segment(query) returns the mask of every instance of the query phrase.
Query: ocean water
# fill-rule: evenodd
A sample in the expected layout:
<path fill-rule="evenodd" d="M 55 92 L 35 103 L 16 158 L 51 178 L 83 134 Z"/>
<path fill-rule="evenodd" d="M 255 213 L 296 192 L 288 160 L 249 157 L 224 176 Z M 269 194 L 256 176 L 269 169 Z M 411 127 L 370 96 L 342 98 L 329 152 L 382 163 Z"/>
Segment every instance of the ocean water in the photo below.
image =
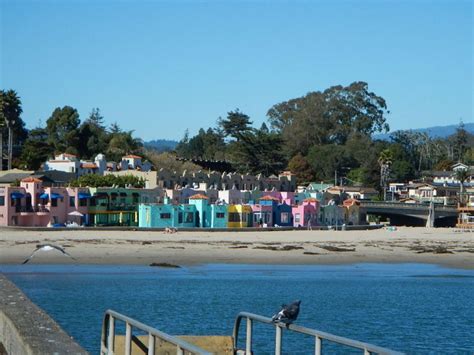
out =
<path fill-rule="evenodd" d="M 218 335 L 231 335 L 235 317 L 242 310 L 271 317 L 279 308 L 280 304 L 302 299 L 300 315 L 296 324 L 412 354 L 474 354 L 474 270 L 448 269 L 434 265 L 418 264 L 374 264 L 293 266 L 271 265 L 205 265 L 172 269 L 141 266 L 51 265 L 21 265 L 0 265 L 0 269 L 36 303 L 50 314 L 79 343 L 93 354 L 99 353 L 101 325 L 105 309 L 112 309 L 171 334 Z M 283 332 L 284 354 L 312 354 L 314 343 L 312 338 Z M 256 354 L 269 354 L 273 352 L 274 330 L 270 326 L 256 325 L 253 336 Z M 347 348 L 333 347 L 323 343 L 329 353 L 345 354 L 351 351 Z M 241 335 L 245 334 L 243 322 Z"/>

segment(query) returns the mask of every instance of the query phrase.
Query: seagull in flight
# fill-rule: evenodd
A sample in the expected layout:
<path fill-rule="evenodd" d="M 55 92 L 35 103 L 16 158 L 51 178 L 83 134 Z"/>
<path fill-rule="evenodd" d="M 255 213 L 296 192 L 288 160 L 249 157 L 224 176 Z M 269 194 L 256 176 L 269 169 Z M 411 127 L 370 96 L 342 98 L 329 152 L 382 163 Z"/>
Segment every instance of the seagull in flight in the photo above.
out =
<path fill-rule="evenodd" d="M 30 261 L 37 252 L 42 251 L 46 251 L 57 250 L 61 252 L 63 254 L 73 259 L 73 260 L 77 260 L 64 250 L 62 247 L 51 244 L 38 244 L 35 249 L 29 257 L 24 260 L 22 264 L 25 264 Z"/>
<path fill-rule="evenodd" d="M 297 300 L 292 303 L 288 305 L 283 304 L 280 311 L 272 317 L 272 322 L 276 323 L 279 322 L 284 323 L 288 325 L 290 324 L 297 319 L 299 312 L 300 305 L 301 301 Z"/>

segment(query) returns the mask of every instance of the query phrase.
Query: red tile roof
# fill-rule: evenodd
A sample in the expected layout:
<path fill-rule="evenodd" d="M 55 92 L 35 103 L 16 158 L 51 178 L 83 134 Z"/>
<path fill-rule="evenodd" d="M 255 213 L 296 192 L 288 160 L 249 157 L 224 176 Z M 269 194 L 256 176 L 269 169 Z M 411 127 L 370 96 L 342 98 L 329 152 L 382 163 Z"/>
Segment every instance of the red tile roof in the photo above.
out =
<path fill-rule="evenodd" d="M 303 202 L 307 202 L 311 203 L 311 202 L 315 203 L 316 202 L 320 202 L 318 199 L 314 198 L 307 198 L 303 200 Z"/>
<path fill-rule="evenodd" d="M 268 195 L 265 196 L 260 198 L 260 200 L 268 200 L 279 201 L 279 199 L 275 197 Z"/>
<path fill-rule="evenodd" d="M 141 156 L 133 155 L 128 155 L 123 157 L 124 158 L 139 159 L 143 158 Z"/>
<path fill-rule="evenodd" d="M 348 206 L 356 205 L 360 205 L 360 202 L 358 200 L 354 199 L 345 199 L 347 200 L 343 201 L 343 206 L 350 207 Z"/>
<path fill-rule="evenodd" d="M 31 182 L 38 183 L 43 182 L 40 179 L 32 177 L 27 177 L 23 179 L 22 178 L 21 182 Z"/>
<path fill-rule="evenodd" d="M 194 195 L 188 198 L 191 199 L 202 199 L 200 200 L 204 199 L 208 199 L 208 197 L 202 194 L 198 194 Z"/>
<path fill-rule="evenodd" d="M 98 168 L 96 164 L 94 163 L 82 163 L 81 166 L 82 168 L 91 169 L 96 169 Z"/>
<path fill-rule="evenodd" d="M 78 157 L 76 155 L 68 153 L 61 153 L 66 157 Z"/>

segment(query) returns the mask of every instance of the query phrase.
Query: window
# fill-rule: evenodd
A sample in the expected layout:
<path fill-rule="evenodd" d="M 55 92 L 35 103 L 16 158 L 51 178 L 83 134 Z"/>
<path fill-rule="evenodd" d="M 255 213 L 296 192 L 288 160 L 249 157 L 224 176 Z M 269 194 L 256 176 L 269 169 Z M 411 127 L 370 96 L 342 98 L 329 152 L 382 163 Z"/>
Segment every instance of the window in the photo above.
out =
<path fill-rule="evenodd" d="M 295 223 L 299 223 L 300 221 L 301 214 L 300 213 L 296 213 L 295 216 Z"/>
<path fill-rule="evenodd" d="M 51 200 L 51 206 L 53 207 L 57 207 L 58 205 L 58 199 L 54 198 L 52 199 Z"/>
<path fill-rule="evenodd" d="M 241 221 L 240 214 L 238 213 L 229 213 L 229 222 L 239 222 Z"/>
<path fill-rule="evenodd" d="M 183 212 L 179 212 L 178 215 L 178 223 L 183 223 Z"/>
<path fill-rule="evenodd" d="M 285 212 L 282 212 L 281 215 L 281 223 L 288 223 L 289 221 L 289 213 Z"/>
<path fill-rule="evenodd" d="M 188 223 L 192 223 L 194 220 L 194 214 L 191 212 L 185 212 L 185 222 Z"/>
<path fill-rule="evenodd" d="M 87 199 L 79 199 L 79 206 L 84 207 L 82 206 L 87 206 Z"/>
<path fill-rule="evenodd" d="M 5 204 L 5 196 L 0 196 L 0 206 L 4 206 Z"/>
<path fill-rule="evenodd" d="M 74 207 L 75 205 L 75 198 L 76 197 L 73 196 L 69 197 L 69 205 L 70 207 Z"/>
<path fill-rule="evenodd" d="M 160 219 L 170 219 L 171 217 L 171 213 L 160 213 Z"/>
<path fill-rule="evenodd" d="M 225 213 L 219 212 L 216 213 L 216 218 L 225 218 Z"/>

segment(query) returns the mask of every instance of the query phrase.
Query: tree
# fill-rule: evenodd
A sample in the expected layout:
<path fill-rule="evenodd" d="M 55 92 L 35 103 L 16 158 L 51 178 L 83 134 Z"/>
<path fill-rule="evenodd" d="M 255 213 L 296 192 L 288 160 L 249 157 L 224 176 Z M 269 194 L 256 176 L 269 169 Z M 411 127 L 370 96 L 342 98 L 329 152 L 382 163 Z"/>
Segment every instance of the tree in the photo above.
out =
<path fill-rule="evenodd" d="M 464 124 L 462 120 L 456 130 L 455 134 L 452 137 L 453 144 L 454 150 L 454 157 L 453 157 L 455 161 L 462 162 L 465 154 L 468 147 L 467 145 L 468 141 L 468 134 L 464 127 Z"/>
<path fill-rule="evenodd" d="M 464 202 L 465 202 L 464 197 L 464 184 L 467 179 L 468 179 L 470 174 L 469 173 L 467 169 L 459 169 L 458 171 L 457 169 L 455 174 L 456 178 L 460 183 L 460 189 L 459 202 L 460 202 L 462 206 Z"/>
<path fill-rule="evenodd" d="M 53 147 L 56 154 L 66 152 L 75 154 L 79 154 L 79 130 L 78 130 L 80 122 L 79 115 L 76 109 L 69 106 L 65 106 L 62 108 L 56 108 L 48 119 L 46 128 L 48 135 L 48 143 Z"/>
<path fill-rule="evenodd" d="M 226 119 L 220 118 L 218 120 L 218 125 L 223 131 L 225 135 L 232 137 L 238 141 L 244 139 L 245 135 L 252 131 L 250 117 L 236 109 L 235 111 L 229 111 Z"/>
<path fill-rule="evenodd" d="M 0 90 L 0 146 L 0 157 L 1 155 L 0 163 L 3 162 L 3 146 L 5 139 L 5 133 L 8 137 L 8 169 L 12 169 L 12 162 L 14 155 L 19 155 L 14 150 L 14 142 L 16 141 L 19 147 L 26 138 L 27 134 L 24 123 L 21 118 L 22 108 L 22 103 L 16 91 L 12 90 Z"/>
<path fill-rule="evenodd" d="M 202 169 L 201 167 L 190 162 L 186 162 L 178 161 L 173 153 L 167 152 L 159 153 L 149 150 L 146 152 L 149 158 L 152 163 L 156 168 L 158 170 L 162 168 L 171 171 L 175 171 L 179 174 L 181 174 L 185 171 L 190 172 L 196 172 Z"/>
<path fill-rule="evenodd" d="M 387 183 L 390 175 L 390 168 L 392 164 L 393 160 L 393 156 L 392 152 L 388 149 L 385 149 L 380 153 L 378 161 L 380 168 L 380 186 L 383 190 L 383 199 L 385 202 L 386 198 Z"/>
<path fill-rule="evenodd" d="M 128 154 L 142 154 L 143 150 L 143 143 L 141 139 L 133 137 L 133 131 L 119 131 L 121 132 L 111 133 L 106 153 L 108 157 L 112 160 L 116 161 L 120 161 L 122 157 Z"/>
<path fill-rule="evenodd" d="M 105 126 L 103 122 L 103 118 L 98 108 L 93 109 L 88 118 L 82 124 L 79 128 L 79 145 L 78 152 L 81 157 L 91 158 L 100 153 L 106 153 L 109 138 Z"/>
<path fill-rule="evenodd" d="M 267 116 L 272 128 L 282 134 L 291 156 L 299 152 L 305 156 L 313 145 L 345 144 L 351 135 L 356 133 L 365 136 L 369 136 L 378 131 L 388 131 L 385 114 L 389 113 L 384 99 L 368 91 L 368 83 L 360 82 L 355 82 L 346 87 L 340 86 L 333 86 L 322 92 L 311 92 L 303 97 L 294 99 L 275 105 L 268 111 Z"/>
<path fill-rule="evenodd" d="M 26 169 L 37 170 L 41 167 L 41 164 L 45 162 L 54 152 L 54 148 L 48 144 L 47 140 L 48 136 L 46 129 L 37 127 L 29 132 L 28 139 L 25 141 L 20 159 L 22 164 Z"/>
<path fill-rule="evenodd" d="M 327 145 L 315 146 L 311 147 L 307 157 L 307 159 L 314 173 L 316 180 L 325 181 L 334 181 L 335 174 L 339 177 L 343 176 L 350 168 L 356 166 L 356 163 L 353 158 L 343 145 L 328 144 Z"/>
<path fill-rule="evenodd" d="M 306 184 L 313 181 L 313 172 L 306 158 L 300 153 L 291 158 L 288 164 L 287 169 L 296 174 L 296 178 L 297 184 L 301 185 L 302 184 Z"/>
<path fill-rule="evenodd" d="M 75 180 L 71 181 L 70 186 L 75 187 L 110 187 L 112 186 L 125 187 L 129 185 L 136 188 L 141 188 L 145 187 L 145 179 L 131 175 L 123 175 L 119 176 L 111 174 L 103 175 L 91 174 L 87 174 L 89 175 L 84 175 Z"/>

